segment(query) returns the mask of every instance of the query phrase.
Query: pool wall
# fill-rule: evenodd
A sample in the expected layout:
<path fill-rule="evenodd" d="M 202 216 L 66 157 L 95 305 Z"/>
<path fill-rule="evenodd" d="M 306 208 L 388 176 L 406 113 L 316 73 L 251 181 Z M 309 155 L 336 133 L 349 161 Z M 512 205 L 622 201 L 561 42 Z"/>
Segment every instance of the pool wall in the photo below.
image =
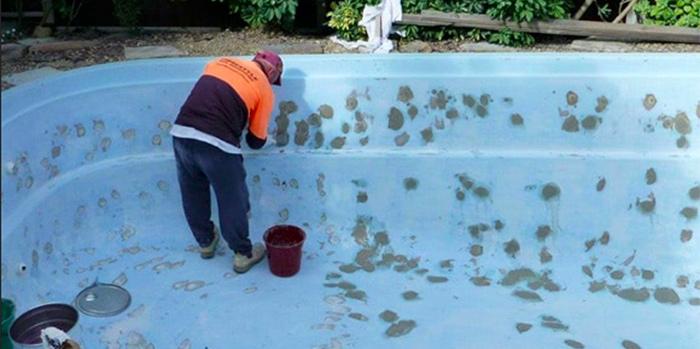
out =
<path fill-rule="evenodd" d="M 403 310 L 401 291 L 418 280 L 428 288 L 420 293 L 425 307 L 404 310 L 418 326 L 397 339 L 371 320 L 368 327 L 381 329 L 362 336 L 362 323 L 346 317 L 346 333 L 312 326 L 337 323 L 326 319 L 305 325 L 320 315 L 315 310 L 289 311 L 300 319 L 301 347 L 342 344 L 349 346 L 458 347 L 468 339 L 478 347 L 550 347 L 574 339 L 591 347 L 618 347 L 626 339 L 647 348 L 692 348 L 700 346 L 700 227 L 697 216 L 700 197 L 700 55 L 489 54 L 449 55 L 289 56 L 269 131 L 276 144 L 245 154 L 252 209 L 251 236 L 258 240 L 266 228 L 279 222 L 301 225 L 309 235 L 301 278 L 315 283 L 293 286 L 310 297 L 309 303 L 333 308 L 338 291 L 343 302 L 353 302 L 353 294 L 325 285 L 330 272 L 354 278 L 367 297 L 359 307 L 368 315 L 389 308 Z M 177 292 L 182 278 L 167 271 L 190 269 L 194 293 L 216 284 L 202 275 L 206 266 L 169 258 L 193 243 L 181 213 L 169 128 L 207 60 L 206 58 L 133 61 L 76 70 L 3 92 L 2 106 L 2 293 L 16 300 L 19 313 L 40 302 L 67 301 L 96 279 L 112 281 L 128 275 L 129 285 L 144 285 L 154 279 Z M 82 325 L 87 343 L 109 344 L 136 331 L 158 347 L 175 347 L 185 341 L 158 334 L 156 322 L 111 333 L 88 321 Z M 519 323 L 535 324 L 540 331 L 521 337 Z M 394 288 L 399 300 L 374 301 Z M 209 343 L 190 335 L 187 340 L 202 345 Z M 271 347 L 283 344 L 268 338 Z"/>

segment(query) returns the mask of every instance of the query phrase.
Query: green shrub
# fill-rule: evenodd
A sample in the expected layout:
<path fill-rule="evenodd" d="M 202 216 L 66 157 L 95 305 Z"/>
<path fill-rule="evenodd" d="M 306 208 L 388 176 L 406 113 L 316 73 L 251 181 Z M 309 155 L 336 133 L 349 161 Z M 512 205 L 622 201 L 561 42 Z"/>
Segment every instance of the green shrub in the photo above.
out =
<path fill-rule="evenodd" d="M 360 40 L 366 33 L 364 28 L 358 24 L 362 17 L 362 11 L 365 5 L 364 1 L 358 0 L 347 0 L 337 3 L 331 3 L 331 11 L 327 15 L 329 18 L 328 26 L 336 30 L 338 37 L 345 40 Z"/>
<path fill-rule="evenodd" d="M 527 46 L 531 46 L 536 42 L 533 36 L 527 33 L 514 31 L 508 28 L 505 28 L 497 32 L 493 33 L 488 37 L 488 41 L 494 43 L 501 45 L 507 46 L 520 47 Z"/>
<path fill-rule="evenodd" d="M 296 10 L 298 4 L 298 0 L 210 0 L 216 2 L 227 3 L 230 14 L 239 14 L 244 21 L 250 26 L 256 28 L 270 25 L 291 28 L 295 18 Z"/>
<path fill-rule="evenodd" d="M 143 6 L 143 0 L 112 0 L 114 5 L 114 13 L 118 20 L 121 26 L 130 28 L 135 30 L 138 26 Z"/>
<path fill-rule="evenodd" d="M 569 10 L 569 5 L 566 0 L 488 0 L 488 10 L 485 12 L 494 19 L 505 20 L 510 20 L 518 22 L 530 22 L 541 19 L 559 19 L 567 17 Z"/>
<path fill-rule="evenodd" d="M 522 22 L 529 22 L 540 19 L 556 19 L 568 17 L 573 0 L 402 0 L 402 8 L 404 13 L 413 14 L 420 13 L 426 10 L 432 10 L 451 13 L 486 14 L 495 19 Z M 446 26 L 442 27 L 426 27 L 411 25 L 407 25 L 402 28 L 404 32 L 404 40 L 414 40 L 439 41 L 450 39 L 462 40 L 467 38 L 476 41 L 485 40 L 503 45 L 514 46 L 530 46 L 536 41 L 532 35 L 515 31 L 505 28 L 496 32 L 481 29 L 459 28 Z M 329 15 L 330 19 L 329 26 L 337 30 L 338 34 L 341 38 L 354 40 L 362 37 L 364 30 L 357 27 L 357 23 L 360 19 L 365 4 L 379 2 L 374 0 L 345 0 L 334 5 L 333 10 Z"/>
<path fill-rule="evenodd" d="M 653 0 L 642 0 L 635 6 L 635 10 L 639 15 L 643 17 L 643 23 L 647 24 L 692 27 L 696 28 L 700 26 L 700 0 Z"/>

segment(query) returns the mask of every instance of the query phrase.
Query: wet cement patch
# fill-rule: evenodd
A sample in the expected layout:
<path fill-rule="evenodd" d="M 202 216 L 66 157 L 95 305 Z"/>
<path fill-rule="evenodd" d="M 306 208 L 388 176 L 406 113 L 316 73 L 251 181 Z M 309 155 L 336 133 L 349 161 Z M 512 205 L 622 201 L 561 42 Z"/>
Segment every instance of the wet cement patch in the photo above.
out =
<path fill-rule="evenodd" d="M 335 137 L 331 142 L 331 147 L 334 149 L 340 149 L 344 146 L 346 141 L 346 137 Z"/>
<path fill-rule="evenodd" d="M 86 132 L 86 129 L 82 123 L 79 123 L 75 125 L 74 126 L 77 137 L 81 138 L 81 137 L 85 136 Z"/>
<path fill-rule="evenodd" d="M 543 241 L 548 237 L 551 235 L 552 231 L 551 227 L 548 225 L 542 225 L 540 226 L 539 226 L 536 232 L 537 239 L 542 242 Z"/>
<path fill-rule="evenodd" d="M 412 121 L 417 116 L 418 112 L 418 108 L 414 105 L 410 105 L 408 109 L 407 108 L 407 113 L 411 119 Z"/>
<path fill-rule="evenodd" d="M 464 105 L 470 108 L 473 108 L 476 104 L 476 99 L 471 95 L 463 95 L 462 97 L 462 101 Z"/>
<path fill-rule="evenodd" d="M 322 124 L 322 120 L 320 115 L 316 113 L 311 113 L 307 118 L 307 124 L 308 122 L 309 126 L 316 127 L 320 127 Z"/>
<path fill-rule="evenodd" d="M 604 120 L 601 118 L 593 115 L 589 115 L 584 118 L 581 122 L 581 126 L 586 130 L 591 131 L 596 130 L 602 122 Z"/>
<path fill-rule="evenodd" d="M 451 108 L 445 113 L 445 117 L 450 120 L 454 120 L 458 118 L 459 117 L 459 113 L 457 109 L 453 108 Z"/>
<path fill-rule="evenodd" d="M 366 132 L 369 126 L 366 120 L 367 118 L 364 114 L 359 111 L 355 113 L 355 124 L 353 130 L 356 133 L 362 133 Z"/>
<path fill-rule="evenodd" d="M 438 109 L 442 110 L 446 109 L 446 106 L 448 102 L 448 98 L 445 92 L 441 90 L 439 91 L 433 91 L 433 95 L 432 95 L 430 100 L 430 104 L 429 104 L 431 109 Z"/>
<path fill-rule="evenodd" d="M 126 140 L 133 140 L 136 136 L 136 130 L 133 128 L 128 128 L 130 129 L 123 130 L 122 133 L 122 138 Z"/>
<path fill-rule="evenodd" d="M 390 310 L 386 310 L 379 314 L 380 319 L 384 320 L 383 321 L 391 323 L 397 321 L 399 318 L 398 314 Z"/>
<path fill-rule="evenodd" d="M 463 188 L 467 190 L 470 190 L 474 184 L 474 180 L 470 178 L 467 174 L 461 173 L 463 174 L 457 174 L 455 175 L 458 179 Z"/>
<path fill-rule="evenodd" d="M 541 302 L 543 301 L 541 297 L 536 292 L 524 290 L 515 290 L 512 294 L 513 294 L 513 296 L 517 297 L 525 301 L 532 302 Z"/>
<path fill-rule="evenodd" d="M 364 315 L 360 313 L 352 313 L 348 314 L 348 318 L 349 317 L 356 320 L 361 321 L 368 321 L 369 319 Z"/>
<path fill-rule="evenodd" d="M 647 94 L 644 99 L 643 101 L 643 105 L 645 109 L 649 111 L 649 110 L 653 109 L 657 102 L 655 95 L 651 94 Z"/>
<path fill-rule="evenodd" d="M 483 233 L 488 231 L 492 228 L 490 226 L 484 223 L 479 223 L 481 224 L 477 224 L 471 225 L 467 228 L 471 236 L 476 239 L 480 239 L 482 234 Z"/>
<path fill-rule="evenodd" d="M 598 192 L 602 192 L 604 189 L 606 185 L 606 180 L 603 176 L 603 178 L 600 178 L 596 185 L 596 189 Z"/>
<path fill-rule="evenodd" d="M 565 119 L 562 125 L 561 129 L 567 132 L 572 133 L 577 132 L 580 130 L 579 126 L 579 122 L 577 118 L 575 116 L 571 115 Z"/>
<path fill-rule="evenodd" d="M 478 257 L 482 255 L 483 253 L 483 246 L 478 244 L 475 244 L 470 247 L 470 254 L 475 257 Z"/>
<path fill-rule="evenodd" d="M 307 122 L 303 120 L 295 122 L 296 130 L 295 135 L 295 139 L 294 141 L 296 145 L 302 146 L 306 144 L 306 143 L 309 139 L 309 126 Z"/>
<path fill-rule="evenodd" d="M 325 279 L 328 280 L 332 280 L 341 278 L 342 276 L 341 274 L 333 272 L 329 272 L 328 274 L 327 272 Z"/>
<path fill-rule="evenodd" d="M 54 146 L 51 151 L 51 157 L 55 159 L 56 158 L 60 156 L 61 154 L 62 149 L 61 146 Z"/>
<path fill-rule="evenodd" d="M 339 268 L 340 271 L 346 273 L 353 273 L 361 269 L 361 268 L 356 265 L 352 264 L 343 264 L 345 265 L 341 265 Z"/>
<path fill-rule="evenodd" d="M 357 300 L 364 301 L 365 301 L 367 296 L 365 292 L 361 290 L 347 290 L 345 293 L 345 297 Z"/>
<path fill-rule="evenodd" d="M 521 282 L 533 280 L 537 278 L 537 274 L 529 268 L 518 268 L 520 269 L 510 270 L 500 282 L 501 285 L 506 286 L 512 286 L 517 284 Z"/>
<path fill-rule="evenodd" d="M 643 200 L 637 199 L 636 205 L 639 211 L 645 214 L 650 214 L 654 212 L 656 204 L 656 200 L 652 192 L 647 198 Z"/>
<path fill-rule="evenodd" d="M 394 140 L 396 145 L 400 147 L 405 146 L 403 145 L 407 144 L 410 139 L 410 135 L 408 133 L 404 132 L 400 135 L 396 136 Z"/>
<path fill-rule="evenodd" d="M 472 284 L 478 287 L 486 287 L 491 285 L 491 281 L 488 277 L 482 276 L 479 276 L 475 277 L 471 277 L 470 280 Z"/>
<path fill-rule="evenodd" d="M 621 344 L 624 349 L 641 349 L 641 346 L 634 342 L 630 340 L 623 340 Z"/>
<path fill-rule="evenodd" d="M 520 251 L 520 245 L 516 239 L 512 239 L 504 244 L 504 252 L 510 256 L 511 258 L 515 258 L 517 253 Z"/>
<path fill-rule="evenodd" d="M 541 197 L 546 201 L 551 201 L 559 198 L 561 191 L 561 190 L 557 184 L 553 183 L 547 183 L 543 188 L 541 192 Z"/>
<path fill-rule="evenodd" d="M 478 117 L 485 118 L 487 115 L 488 117 L 488 111 L 486 107 L 480 104 L 476 106 L 476 113 Z"/>
<path fill-rule="evenodd" d="M 368 200 L 368 194 L 365 192 L 359 192 L 358 194 L 357 192 L 356 201 L 359 203 L 366 203 Z"/>
<path fill-rule="evenodd" d="M 532 328 L 532 324 L 526 323 L 517 323 L 516 325 L 516 329 L 519 333 L 523 333 L 528 331 Z"/>
<path fill-rule="evenodd" d="M 275 136 L 275 142 L 278 147 L 282 147 L 286 146 L 289 142 L 289 137 L 288 129 L 290 121 L 287 114 L 283 113 L 275 118 L 276 127 Z M 281 111 L 283 109 L 280 105 Z M 284 103 L 286 102 L 282 102 L 281 105 Z"/>
<path fill-rule="evenodd" d="M 400 87 L 398 92 L 397 99 L 398 100 L 402 102 L 407 103 L 411 101 L 414 97 L 414 95 L 412 90 L 409 86 L 405 86 L 405 85 Z"/>
<path fill-rule="evenodd" d="M 403 180 L 403 184 L 406 191 L 409 191 L 416 190 L 419 184 L 419 181 L 416 179 L 412 177 L 408 177 Z"/>
<path fill-rule="evenodd" d="M 659 303 L 666 304 L 677 304 L 681 301 L 678 295 L 673 289 L 666 287 L 662 287 L 656 289 L 654 293 L 654 297 Z"/>
<path fill-rule="evenodd" d="M 446 277 L 440 276 L 436 276 L 430 275 L 426 278 L 428 282 L 433 283 L 444 283 L 448 281 L 449 279 Z"/>
<path fill-rule="evenodd" d="M 697 218 L 698 213 L 698 209 L 695 207 L 684 207 L 680 212 L 680 214 L 688 220 L 693 220 L 693 219 Z"/>
<path fill-rule="evenodd" d="M 577 341 L 570 339 L 568 339 L 564 341 L 565 344 L 570 347 L 576 349 L 583 349 L 585 348 L 584 344 L 581 343 Z"/>
<path fill-rule="evenodd" d="M 700 185 L 696 186 L 695 186 L 690 189 L 689 188 L 688 194 L 689 198 L 696 201 L 700 200 Z"/>
<path fill-rule="evenodd" d="M 324 118 L 329 119 L 331 119 L 334 115 L 334 111 L 332 107 L 330 105 L 324 104 L 325 105 L 321 105 L 318 110 L 320 115 Z"/>
<path fill-rule="evenodd" d="M 350 111 L 354 111 L 357 107 L 358 105 L 358 101 L 355 95 L 353 93 L 346 98 L 346 104 L 345 106 L 346 110 Z"/>
<path fill-rule="evenodd" d="M 440 267 L 444 269 L 451 269 L 454 267 L 453 262 L 455 260 L 451 259 L 447 259 L 449 260 L 444 260 L 439 263 Z"/>
<path fill-rule="evenodd" d="M 419 294 L 417 292 L 413 291 L 407 291 L 402 293 L 402 296 L 404 300 L 409 301 L 417 300 L 419 298 Z"/>
<path fill-rule="evenodd" d="M 552 254 L 550 253 L 546 247 L 544 247 L 540 252 L 539 256 L 540 258 L 540 262 L 543 264 L 551 262 L 553 258 Z"/>
<path fill-rule="evenodd" d="M 597 98 L 597 104 L 595 110 L 597 113 L 601 113 L 604 112 L 609 104 L 609 100 L 605 96 L 601 96 Z"/>
<path fill-rule="evenodd" d="M 586 265 L 584 266 L 582 266 L 582 272 L 586 275 L 591 278 L 593 278 L 593 274 L 592 269 L 590 266 Z"/>
<path fill-rule="evenodd" d="M 626 288 L 617 292 L 616 295 L 621 298 L 633 302 L 644 302 L 650 298 L 650 291 L 646 288 Z"/>
<path fill-rule="evenodd" d="M 617 280 L 622 280 L 624 277 L 624 272 L 620 270 L 615 270 L 617 271 L 613 271 L 610 275 L 611 278 Z"/>
<path fill-rule="evenodd" d="M 473 193 L 478 197 L 481 199 L 485 199 L 489 197 L 490 195 L 490 190 L 482 186 L 481 186 L 474 188 Z"/>
<path fill-rule="evenodd" d="M 560 320 L 557 318 L 553 316 L 547 315 L 542 315 L 541 318 L 541 326 L 555 331 L 567 331 L 569 328 L 569 326 L 565 324 Z"/>
<path fill-rule="evenodd" d="M 523 126 L 524 124 L 524 119 L 520 114 L 516 113 L 515 113 L 511 115 L 510 120 L 512 125 L 517 126 Z"/>
<path fill-rule="evenodd" d="M 645 176 L 645 180 L 647 185 L 651 185 L 657 182 L 657 175 L 655 170 L 653 169 L 655 168 L 650 168 L 646 171 Z"/>
<path fill-rule="evenodd" d="M 404 124 L 404 117 L 402 112 L 398 109 L 392 106 L 388 115 L 388 128 L 394 130 L 398 130 L 402 128 Z"/>
<path fill-rule="evenodd" d="M 402 320 L 397 323 L 391 325 L 385 332 L 387 336 L 392 337 L 398 337 L 406 335 L 410 333 L 416 326 L 416 322 L 412 320 Z"/>
<path fill-rule="evenodd" d="M 693 231 L 689 229 L 684 229 L 681 231 L 680 238 L 681 242 L 686 243 L 690 241 L 693 237 Z"/>
<path fill-rule="evenodd" d="M 676 116 L 674 120 L 674 127 L 676 131 L 680 134 L 684 136 L 691 133 L 692 131 L 692 127 L 689 119 L 686 113 L 682 112 L 679 112 Z"/>
<path fill-rule="evenodd" d="M 421 131 L 421 136 L 423 140 L 426 144 L 429 143 L 433 142 L 434 139 L 432 138 L 434 137 L 432 127 L 427 127 Z"/>

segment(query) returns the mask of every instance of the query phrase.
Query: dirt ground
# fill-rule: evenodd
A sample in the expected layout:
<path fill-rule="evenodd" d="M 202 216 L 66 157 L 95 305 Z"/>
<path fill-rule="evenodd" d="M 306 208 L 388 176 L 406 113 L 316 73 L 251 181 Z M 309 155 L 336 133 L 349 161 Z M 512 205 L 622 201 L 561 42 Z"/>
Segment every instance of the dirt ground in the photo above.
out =
<path fill-rule="evenodd" d="M 2 61 L 2 76 L 43 67 L 50 67 L 65 70 L 97 64 L 125 60 L 124 47 L 166 45 L 175 47 L 182 51 L 185 56 L 249 55 L 262 47 L 274 45 L 293 46 L 302 53 L 344 53 L 351 52 L 332 42 L 326 37 L 297 36 L 249 29 L 248 30 L 201 33 L 148 33 L 133 35 L 125 33 L 109 34 L 92 31 L 59 33 L 55 36 L 59 40 L 95 40 L 95 44 L 84 49 L 55 52 L 30 53 L 20 59 L 12 61 Z M 442 52 L 461 52 L 460 46 L 468 41 L 447 40 L 433 43 L 416 42 L 399 44 L 399 51 Z M 700 45 L 675 44 L 634 43 L 625 45 L 625 52 L 700 52 Z M 572 51 L 570 44 L 575 38 L 552 37 L 539 38 L 538 44 L 532 47 L 516 49 L 525 52 L 563 52 Z M 3 89 L 9 87 L 3 82 Z"/>

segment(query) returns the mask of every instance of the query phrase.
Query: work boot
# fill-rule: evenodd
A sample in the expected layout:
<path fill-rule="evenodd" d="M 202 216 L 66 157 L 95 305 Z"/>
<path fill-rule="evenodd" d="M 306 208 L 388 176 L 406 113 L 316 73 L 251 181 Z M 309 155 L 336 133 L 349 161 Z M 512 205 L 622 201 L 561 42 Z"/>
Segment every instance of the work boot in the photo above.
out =
<path fill-rule="evenodd" d="M 234 257 L 234 271 L 239 274 L 247 272 L 249 270 L 256 264 L 262 260 L 266 253 L 265 248 L 261 243 L 257 243 L 253 245 L 251 253 L 251 257 L 246 256 L 242 254 L 236 253 Z"/>
<path fill-rule="evenodd" d="M 214 238 L 210 244 L 208 246 L 204 247 L 200 247 L 200 255 L 202 259 L 209 259 L 215 256 L 219 240 L 220 240 L 220 234 L 217 227 L 215 225 L 213 231 L 214 234 Z"/>

